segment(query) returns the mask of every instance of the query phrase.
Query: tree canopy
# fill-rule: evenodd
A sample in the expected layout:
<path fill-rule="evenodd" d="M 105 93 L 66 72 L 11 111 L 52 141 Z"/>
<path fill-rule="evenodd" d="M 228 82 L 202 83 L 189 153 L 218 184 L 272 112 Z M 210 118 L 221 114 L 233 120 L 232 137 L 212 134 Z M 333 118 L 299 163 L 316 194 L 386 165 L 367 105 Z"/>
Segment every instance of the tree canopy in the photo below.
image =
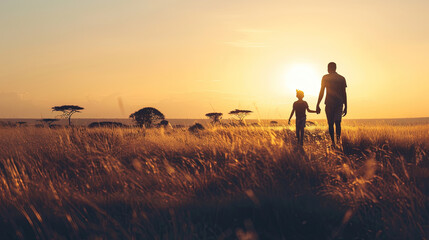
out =
<path fill-rule="evenodd" d="M 55 111 L 70 111 L 81 112 L 79 111 L 84 109 L 84 108 L 79 106 L 73 105 L 64 105 L 60 106 L 56 106 L 52 107 L 52 110 Z"/>
<path fill-rule="evenodd" d="M 209 118 L 210 120 L 211 118 L 212 123 L 219 123 L 223 115 L 223 113 L 215 112 L 210 112 L 212 113 L 208 113 L 204 115 Z"/>
<path fill-rule="evenodd" d="M 253 112 L 250 110 L 244 110 L 236 109 L 231 111 L 230 110 L 229 114 L 232 115 L 236 116 L 241 123 L 247 115 L 248 116 L 251 113 Z"/>
<path fill-rule="evenodd" d="M 149 107 L 145 107 L 133 113 L 128 117 L 132 118 L 140 127 L 148 127 L 146 128 L 152 127 L 152 126 L 155 122 L 160 121 L 165 119 L 165 117 L 160 111 L 155 108 Z"/>

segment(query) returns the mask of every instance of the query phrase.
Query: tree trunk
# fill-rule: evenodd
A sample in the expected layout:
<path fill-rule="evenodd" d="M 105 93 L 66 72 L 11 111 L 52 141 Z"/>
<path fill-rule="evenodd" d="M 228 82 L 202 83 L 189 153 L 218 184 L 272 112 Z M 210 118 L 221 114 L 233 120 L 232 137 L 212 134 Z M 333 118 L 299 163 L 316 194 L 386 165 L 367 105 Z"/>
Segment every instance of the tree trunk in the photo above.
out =
<path fill-rule="evenodd" d="M 71 115 L 68 119 L 69 125 L 70 127 L 71 125 Z"/>

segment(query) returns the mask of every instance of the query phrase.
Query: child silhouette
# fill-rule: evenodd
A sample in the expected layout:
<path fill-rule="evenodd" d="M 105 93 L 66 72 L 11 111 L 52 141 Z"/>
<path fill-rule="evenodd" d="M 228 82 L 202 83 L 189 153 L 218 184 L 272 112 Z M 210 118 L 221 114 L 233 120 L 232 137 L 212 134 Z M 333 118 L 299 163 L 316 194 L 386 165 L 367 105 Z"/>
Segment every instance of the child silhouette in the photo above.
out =
<path fill-rule="evenodd" d="M 306 123 L 306 111 L 310 112 L 311 113 L 316 113 L 316 111 L 310 110 L 306 101 L 303 100 L 304 95 L 304 91 L 296 90 L 296 96 L 299 100 L 294 102 L 292 111 L 288 121 L 289 125 L 292 117 L 293 117 L 294 113 L 296 113 L 296 134 L 298 141 L 299 145 L 303 145 L 304 130 Z"/>

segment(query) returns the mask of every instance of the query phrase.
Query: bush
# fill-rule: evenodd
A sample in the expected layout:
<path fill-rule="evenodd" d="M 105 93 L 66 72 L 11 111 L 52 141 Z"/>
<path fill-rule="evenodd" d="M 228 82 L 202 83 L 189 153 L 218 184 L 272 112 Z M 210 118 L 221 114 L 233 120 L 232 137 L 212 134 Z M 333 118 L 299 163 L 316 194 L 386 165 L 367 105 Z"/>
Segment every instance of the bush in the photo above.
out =
<path fill-rule="evenodd" d="M 193 133 L 196 133 L 201 131 L 205 129 L 204 126 L 199 123 L 196 123 L 190 127 L 189 128 L 188 130 Z"/>
<path fill-rule="evenodd" d="M 89 128 L 104 127 L 112 128 L 121 127 L 125 127 L 127 126 L 119 122 L 101 121 L 103 122 L 93 122 L 88 125 Z"/>
<path fill-rule="evenodd" d="M 165 116 L 158 110 L 154 108 L 150 107 L 146 107 L 141 109 L 130 115 L 130 119 L 131 118 L 136 122 L 138 126 L 143 127 L 149 128 L 152 127 L 155 122 L 160 121 L 165 119 Z"/>

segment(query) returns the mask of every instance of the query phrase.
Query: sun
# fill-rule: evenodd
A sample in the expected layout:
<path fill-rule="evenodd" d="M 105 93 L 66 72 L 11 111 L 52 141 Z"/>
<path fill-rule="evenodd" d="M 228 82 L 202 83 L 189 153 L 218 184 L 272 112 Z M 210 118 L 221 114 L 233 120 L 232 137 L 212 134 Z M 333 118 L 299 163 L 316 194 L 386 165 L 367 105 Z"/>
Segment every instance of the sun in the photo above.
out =
<path fill-rule="evenodd" d="M 317 96 L 320 88 L 321 81 L 321 77 L 317 73 L 315 69 L 311 64 L 303 63 L 298 63 L 290 66 L 286 69 L 284 77 L 285 81 L 285 85 L 289 92 L 295 93 L 296 89 L 304 91 L 305 95 Z"/>

